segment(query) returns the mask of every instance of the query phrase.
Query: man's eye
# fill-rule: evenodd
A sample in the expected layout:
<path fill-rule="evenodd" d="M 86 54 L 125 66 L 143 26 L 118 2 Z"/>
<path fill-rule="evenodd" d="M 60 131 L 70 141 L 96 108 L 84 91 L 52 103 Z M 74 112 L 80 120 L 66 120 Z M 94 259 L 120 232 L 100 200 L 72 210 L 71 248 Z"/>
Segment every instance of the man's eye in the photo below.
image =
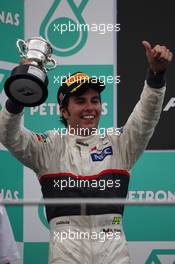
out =
<path fill-rule="evenodd" d="M 97 98 L 97 100 L 93 100 L 92 103 L 96 104 L 100 102 L 99 101 Z"/>

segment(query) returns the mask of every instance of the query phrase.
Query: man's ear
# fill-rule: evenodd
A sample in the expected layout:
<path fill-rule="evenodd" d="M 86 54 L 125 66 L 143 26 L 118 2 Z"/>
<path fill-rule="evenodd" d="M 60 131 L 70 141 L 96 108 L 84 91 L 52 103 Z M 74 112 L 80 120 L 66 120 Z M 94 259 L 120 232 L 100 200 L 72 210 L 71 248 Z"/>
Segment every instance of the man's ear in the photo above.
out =
<path fill-rule="evenodd" d="M 66 110 L 67 109 L 62 106 L 60 106 L 60 112 L 61 116 L 65 118 L 67 121 L 68 115 L 68 111 Z"/>

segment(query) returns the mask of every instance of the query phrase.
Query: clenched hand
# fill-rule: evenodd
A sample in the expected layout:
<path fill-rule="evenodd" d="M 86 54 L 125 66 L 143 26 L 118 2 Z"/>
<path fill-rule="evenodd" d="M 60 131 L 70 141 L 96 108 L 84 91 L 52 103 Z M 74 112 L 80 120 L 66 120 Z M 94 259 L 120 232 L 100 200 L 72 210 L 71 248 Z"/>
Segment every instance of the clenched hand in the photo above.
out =
<path fill-rule="evenodd" d="M 166 70 L 169 64 L 172 60 L 173 56 L 173 54 L 166 46 L 162 46 L 158 44 L 153 47 L 151 47 L 151 44 L 147 41 L 143 41 L 142 44 L 144 45 L 146 52 L 146 54 L 149 66 L 152 71 L 156 73 L 161 72 L 167 71 Z"/>

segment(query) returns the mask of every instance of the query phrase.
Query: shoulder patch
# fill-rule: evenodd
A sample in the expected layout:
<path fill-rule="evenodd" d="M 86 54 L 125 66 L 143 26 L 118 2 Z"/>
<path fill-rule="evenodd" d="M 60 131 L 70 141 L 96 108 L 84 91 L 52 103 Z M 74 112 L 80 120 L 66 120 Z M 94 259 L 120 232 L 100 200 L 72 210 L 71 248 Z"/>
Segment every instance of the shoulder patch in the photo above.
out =
<path fill-rule="evenodd" d="M 41 133 L 37 134 L 39 133 L 34 133 L 34 134 L 37 139 L 37 141 L 41 142 L 46 143 L 48 138 L 48 135 L 45 131 L 44 133 Z"/>

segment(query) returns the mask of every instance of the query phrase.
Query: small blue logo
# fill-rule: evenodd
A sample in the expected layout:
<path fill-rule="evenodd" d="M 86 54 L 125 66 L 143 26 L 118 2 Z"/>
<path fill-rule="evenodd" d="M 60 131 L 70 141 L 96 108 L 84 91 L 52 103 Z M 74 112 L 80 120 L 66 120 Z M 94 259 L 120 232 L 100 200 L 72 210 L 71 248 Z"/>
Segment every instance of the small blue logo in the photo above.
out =
<path fill-rule="evenodd" d="M 112 147 L 110 146 L 105 148 L 99 153 L 92 153 L 91 155 L 92 161 L 102 161 L 106 156 L 111 155 L 113 154 Z"/>

